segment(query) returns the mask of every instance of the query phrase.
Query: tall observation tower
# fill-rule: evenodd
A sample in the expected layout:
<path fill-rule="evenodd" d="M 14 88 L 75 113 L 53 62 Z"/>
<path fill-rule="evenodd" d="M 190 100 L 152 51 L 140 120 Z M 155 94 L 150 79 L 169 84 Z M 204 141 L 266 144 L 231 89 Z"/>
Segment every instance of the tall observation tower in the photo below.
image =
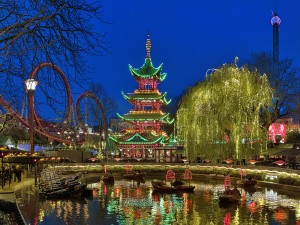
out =
<path fill-rule="evenodd" d="M 281 22 L 281 20 L 276 11 L 276 8 L 274 13 L 273 14 L 273 18 L 272 16 L 271 22 L 273 29 L 273 61 L 274 65 L 278 65 L 279 59 L 279 26 Z"/>

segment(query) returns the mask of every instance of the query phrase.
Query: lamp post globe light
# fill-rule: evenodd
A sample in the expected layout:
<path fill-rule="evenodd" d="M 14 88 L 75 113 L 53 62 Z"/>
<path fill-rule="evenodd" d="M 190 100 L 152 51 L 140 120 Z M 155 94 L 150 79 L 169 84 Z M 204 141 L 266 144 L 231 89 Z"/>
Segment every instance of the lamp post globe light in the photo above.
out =
<path fill-rule="evenodd" d="M 30 153 L 33 154 L 34 152 L 34 115 L 33 110 L 34 112 L 34 102 L 33 104 L 34 98 L 34 92 L 38 83 L 38 82 L 31 78 L 25 81 L 26 89 L 28 95 L 29 107 L 29 130 L 30 148 Z"/>

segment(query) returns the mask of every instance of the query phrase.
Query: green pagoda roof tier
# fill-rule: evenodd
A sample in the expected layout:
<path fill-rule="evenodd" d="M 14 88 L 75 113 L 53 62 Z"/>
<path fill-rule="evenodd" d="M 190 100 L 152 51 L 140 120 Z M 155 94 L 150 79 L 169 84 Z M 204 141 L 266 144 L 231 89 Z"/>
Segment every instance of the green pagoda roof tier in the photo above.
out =
<path fill-rule="evenodd" d="M 165 123 L 172 124 L 174 121 L 174 119 L 170 120 L 169 117 L 169 113 L 165 114 L 157 113 L 151 113 L 144 111 L 139 111 L 139 113 L 132 113 L 136 111 L 131 111 L 131 113 L 127 114 L 126 114 L 123 116 L 117 113 L 118 117 L 125 121 L 131 122 L 142 121 L 162 121 L 160 122 Z"/>
<path fill-rule="evenodd" d="M 164 136 L 162 135 L 158 136 L 150 135 L 148 133 L 147 138 L 143 137 L 140 133 L 135 133 L 133 134 L 128 134 L 131 136 L 125 135 L 109 135 L 109 138 L 115 142 L 119 144 L 131 144 L 135 145 L 142 144 L 149 144 L 162 143 L 164 139 Z"/>
<path fill-rule="evenodd" d="M 144 63 L 141 68 L 138 69 L 134 68 L 129 64 L 129 69 L 134 78 L 138 80 L 141 79 L 156 79 L 160 81 L 163 81 L 166 77 L 167 74 L 165 73 L 161 73 L 162 67 L 163 64 L 162 64 L 158 67 L 157 68 L 153 66 L 151 58 L 146 58 Z"/>
<path fill-rule="evenodd" d="M 173 132 L 167 140 L 165 140 L 164 144 L 168 145 L 169 146 L 173 146 L 178 145 L 178 141 L 176 137 L 175 138 Z"/>
<path fill-rule="evenodd" d="M 167 92 L 163 93 L 165 94 L 161 94 L 158 92 L 155 91 L 151 92 L 139 92 L 131 93 L 128 95 L 124 94 L 124 92 L 122 92 L 123 97 L 128 101 L 130 102 L 134 101 L 151 100 L 159 100 L 163 103 L 168 105 L 171 101 L 170 99 L 169 102 L 166 98 Z"/>

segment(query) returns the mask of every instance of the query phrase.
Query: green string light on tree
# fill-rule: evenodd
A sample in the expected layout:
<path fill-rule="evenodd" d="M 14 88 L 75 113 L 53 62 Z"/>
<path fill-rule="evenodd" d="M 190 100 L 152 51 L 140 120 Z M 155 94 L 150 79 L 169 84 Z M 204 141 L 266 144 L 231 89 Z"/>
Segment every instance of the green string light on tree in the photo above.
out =
<path fill-rule="evenodd" d="M 192 160 L 198 155 L 212 159 L 221 159 L 230 158 L 240 159 L 255 154 L 259 154 L 267 148 L 267 132 L 261 128 L 260 120 L 262 111 L 267 112 L 272 103 L 271 98 L 271 89 L 266 76 L 250 71 L 245 67 L 239 68 L 235 63 L 230 65 L 224 65 L 220 68 L 212 70 L 206 75 L 206 80 L 189 89 L 186 94 L 182 99 L 177 115 L 177 129 L 178 138 L 183 140 L 187 156 Z M 268 117 L 268 113 L 264 114 Z"/>

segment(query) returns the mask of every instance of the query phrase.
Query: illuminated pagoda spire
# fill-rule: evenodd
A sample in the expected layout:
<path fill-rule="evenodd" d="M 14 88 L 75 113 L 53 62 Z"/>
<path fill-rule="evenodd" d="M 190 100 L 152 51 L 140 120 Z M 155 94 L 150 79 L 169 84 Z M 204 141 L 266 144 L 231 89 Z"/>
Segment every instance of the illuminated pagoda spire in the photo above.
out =
<path fill-rule="evenodd" d="M 110 139 L 115 142 L 119 149 L 134 151 L 135 153 L 130 153 L 136 155 L 136 152 L 145 151 L 143 149 L 154 150 L 155 146 L 161 146 L 168 137 L 166 133 L 162 128 L 162 124 L 171 124 L 174 120 L 169 119 L 169 113 L 166 113 L 161 110 L 162 105 L 167 105 L 172 101 L 166 99 L 167 92 L 162 93 L 157 89 L 158 84 L 164 80 L 167 74 L 162 72 L 162 64 L 158 67 L 153 66 L 151 58 L 151 45 L 150 34 L 148 34 L 146 42 L 146 56 L 144 64 L 139 68 L 134 68 L 129 64 L 129 69 L 133 77 L 138 84 L 138 88 L 134 90 L 134 93 L 122 94 L 125 100 L 132 104 L 134 108 L 124 115 L 117 114 L 120 119 L 130 124 L 130 127 L 126 128 L 122 133 L 111 135 Z M 142 155 L 148 153 L 143 152 Z"/>
<path fill-rule="evenodd" d="M 148 33 L 148 37 L 146 41 L 146 59 L 151 59 L 151 55 L 150 54 L 151 50 L 151 46 L 150 33 Z"/>
<path fill-rule="evenodd" d="M 146 56 L 145 61 L 141 68 L 135 69 L 137 68 L 133 68 L 129 63 L 129 69 L 131 73 L 134 77 L 137 82 L 138 82 L 143 79 L 154 79 L 156 83 L 156 84 L 164 80 L 165 79 L 167 74 L 165 73 L 161 73 L 162 69 L 162 64 L 157 67 L 154 67 L 152 63 L 151 56 L 151 45 L 150 34 L 148 34 L 148 37 L 146 41 Z"/>

